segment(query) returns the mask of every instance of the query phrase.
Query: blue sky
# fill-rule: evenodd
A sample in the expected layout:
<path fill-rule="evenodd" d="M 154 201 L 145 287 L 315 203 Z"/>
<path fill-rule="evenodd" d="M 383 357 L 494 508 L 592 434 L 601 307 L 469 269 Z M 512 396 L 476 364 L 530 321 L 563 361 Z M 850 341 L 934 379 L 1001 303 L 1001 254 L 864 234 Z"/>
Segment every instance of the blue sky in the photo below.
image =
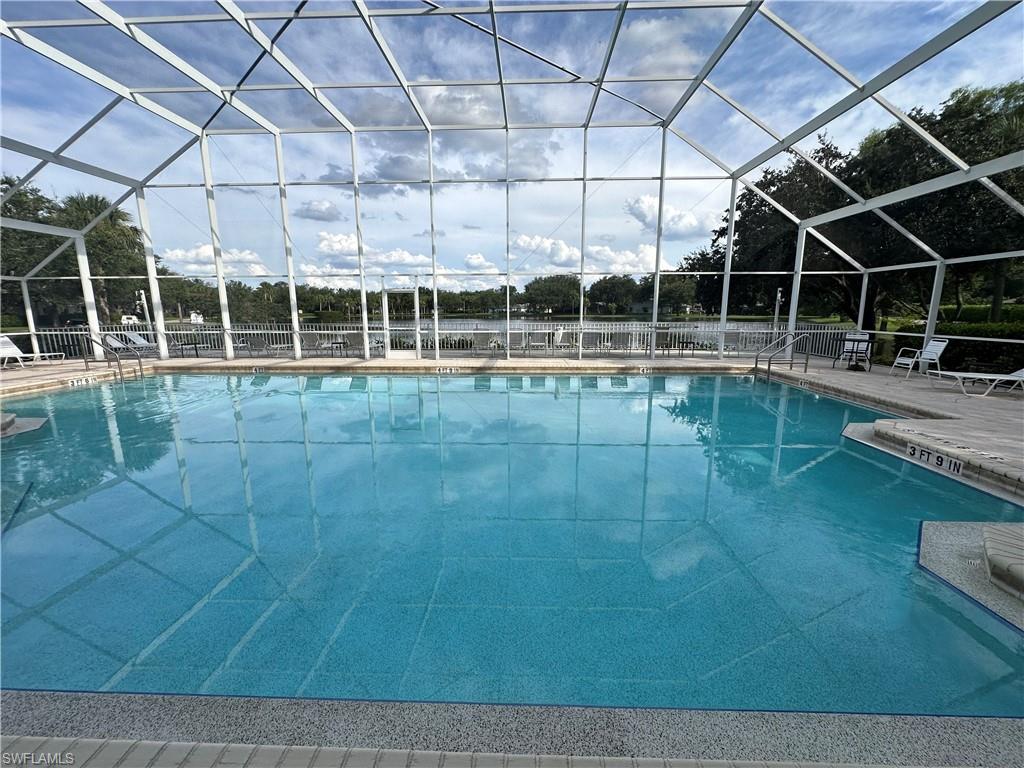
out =
<path fill-rule="evenodd" d="M 579 268 L 582 186 L 578 181 L 551 181 L 513 185 L 507 223 L 504 185 L 438 183 L 435 200 L 438 260 L 451 285 L 490 284 L 491 279 L 457 274 L 504 271 L 506 225 L 516 271 L 561 272 Z M 592 128 L 587 173 L 613 179 L 589 184 L 586 221 L 588 270 L 638 273 L 653 268 L 658 184 L 616 178 L 659 173 L 660 135 L 656 128 Z M 348 286 L 355 267 L 355 218 L 348 134 L 287 134 L 283 140 L 287 182 L 330 181 L 332 186 L 290 186 L 288 205 L 297 269 L 310 279 Z M 434 79 L 496 79 L 493 37 L 451 17 L 379 18 L 379 27 L 432 123 L 467 122 L 491 126 L 501 123 L 501 90 L 496 86 L 418 86 Z M 851 91 L 852 87 L 758 14 L 707 78 L 709 82 L 783 136 Z M 859 78 L 866 81 L 979 5 L 975 2 L 778 2 L 768 8 Z M 315 83 L 381 83 L 375 87 L 324 89 L 325 95 L 358 126 L 419 124 L 392 73 L 360 19 L 296 20 L 276 42 Z M 109 92 L 5 38 L 1 50 L 3 135 L 53 149 L 111 99 Z M 737 8 L 627 11 L 609 69 L 610 77 L 695 76 L 738 14 Z M 882 91 L 896 106 L 935 108 L 955 86 L 991 84 L 1024 77 L 1024 8 L 1019 6 Z M 369 272 L 428 273 L 430 257 L 428 194 L 423 183 L 361 186 L 363 235 Z M 185 142 L 189 134 L 133 104 L 122 103 L 69 149 L 67 155 L 138 178 L 146 174 Z M 218 188 L 216 196 L 228 271 L 237 276 L 277 275 L 285 271 L 277 190 Z M 498 15 L 498 32 L 585 78 L 598 75 L 614 22 L 615 12 Z M 35 29 L 36 36 L 129 86 L 192 86 L 192 81 L 110 27 Z M 193 275 L 213 273 L 206 208 L 201 189 L 160 189 L 149 195 L 155 247 L 171 267 Z M 143 25 L 145 30 L 218 83 L 236 84 L 256 58 L 258 47 L 230 20 L 215 23 Z M 775 140 L 704 86 L 672 123 L 731 167 L 738 166 Z M 706 243 L 728 202 L 728 181 L 714 179 L 670 182 L 665 195 L 665 266 L 674 266 L 685 253 Z M 510 133 L 511 176 L 538 179 L 572 177 L 583 173 L 581 129 L 523 129 Z M 436 131 L 434 138 L 434 175 L 439 182 L 504 176 L 504 131 Z M 428 176 L 426 135 L 419 132 L 359 133 L 360 180 L 423 181 Z M 513 123 L 582 122 L 593 98 L 593 86 L 582 84 L 508 86 L 504 92 Z M 212 142 L 212 169 L 218 182 L 271 183 L 277 176 L 268 135 L 216 136 Z M 313 129 L 336 124 L 327 111 L 301 90 L 271 89 L 243 94 L 245 102 L 282 127 Z M 869 101 L 828 125 L 824 132 L 844 150 L 853 149 L 869 131 L 893 122 L 886 112 Z M 663 115 L 688 86 L 688 82 L 615 83 L 610 89 Z M 46 192 L 61 195 L 80 190 L 118 196 L 123 187 L 51 166 L 37 180 Z M 670 175 L 722 176 L 720 169 L 672 136 L 667 163 Z M 508 78 L 559 77 L 566 73 L 501 43 L 503 71 Z M 205 122 L 219 102 L 207 93 L 171 93 L 151 97 L 197 123 Z M 78 4 L 6 2 L 4 18 L 89 16 Z M 200 2 L 111 3 L 121 14 L 219 12 L 216 4 Z M 643 111 L 609 94 L 600 94 L 594 122 L 645 119 Z M 196 184 L 202 180 L 197 151 L 190 151 L 157 181 Z M 272 85 L 292 82 L 279 65 L 265 58 L 246 82 Z M 228 107 L 216 127 L 252 127 L 248 119 Z M 3 152 L 4 172 L 21 173 L 35 163 Z M 249 2 L 242 7 L 267 10 L 288 4 Z M 280 20 L 258 23 L 269 35 L 278 31 Z M 470 20 L 489 30 L 486 13 Z"/>

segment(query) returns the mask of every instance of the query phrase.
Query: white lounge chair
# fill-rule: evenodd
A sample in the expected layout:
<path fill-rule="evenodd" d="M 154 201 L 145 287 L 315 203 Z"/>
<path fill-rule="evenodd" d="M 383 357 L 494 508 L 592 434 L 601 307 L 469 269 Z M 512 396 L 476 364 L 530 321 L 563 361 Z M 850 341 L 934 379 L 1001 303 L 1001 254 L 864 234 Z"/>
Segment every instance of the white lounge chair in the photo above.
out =
<path fill-rule="evenodd" d="M 17 361 L 20 367 L 24 368 L 25 361 L 36 362 L 39 360 L 54 360 L 63 361 L 65 356 L 64 353 L 41 353 L 37 354 L 23 352 L 7 335 L 0 335 L 0 367 L 5 367 L 8 361 L 12 359 Z"/>
<path fill-rule="evenodd" d="M 898 368 L 907 368 L 907 373 L 905 378 L 909 379 L 910 375 L 919 364 L 923 363 L 927 372 L 927 365 L 933 364 L 941 371 L 939 360 L 943 351 L 948 344 L 948 339 L 942 338 L 932 338 L 921 350 L 905 347 L 900 349 L 890 369 L 890 376 Z"/>
<path fill-rule="evenodd" d="M 155 354 L 157 349 L 157 345 L 147 341 L 137 334 L 131 334 L 143 343 L 139 345 L 134 342 L 128 343 L 113 334 L 108 333 L 103 336 L 103 343 L 112 350 L 117 353 L 130 351 L 140 356 L 147 354 Z"/>
<path fill-rule="evenodd" d="M 937 379 L 948 378 L 954 380 L 955 384 L 959 386 L 964 395 L 974 397 L 985 397 L 1001 385 L 1010 384 L 1006 391 L 1010 391 L 1019 386 L 1024 390 L 1024 368 L 1012 373 L 1004 374 L 993 374 L 970 372 L 940 371 L 928 371 L 929 382 L 933 382 Z M 980 394 L 969 392 L 965 389 L 967 384 L 976 385 L 987 385 L 986 389 Z"/>
<path fill-rule="evenodd" d="M 128 340 L 129 345 L 141 353 L 155 353 L 159 346 L 154 342 L 150 341 L 138 333 L 129 331 L 125 331 L 121 334 Z"/>

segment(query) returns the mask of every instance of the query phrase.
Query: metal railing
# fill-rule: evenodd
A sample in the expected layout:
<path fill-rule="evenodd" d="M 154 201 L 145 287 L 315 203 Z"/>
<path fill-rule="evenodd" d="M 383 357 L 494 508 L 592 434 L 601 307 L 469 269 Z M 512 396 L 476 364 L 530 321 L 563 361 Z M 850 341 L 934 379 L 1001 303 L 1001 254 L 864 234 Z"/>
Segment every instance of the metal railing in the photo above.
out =
<path fill-rule="evenodd" d="M 90 334 L 86 333 L 81 335 L 81 341 L 82 353 L 85 369 L 89 370 L 90 357 L 89 342 L 99 347 L 113 356 L 116 363 L 118 375 L 122 384 L 126 381 L 120 355 L 116 349 Z M 141 356 L 138 351 L 124 346 L 121 351 L 131 351 L 136 357 L 139 369 L 139 379 L 144 378 L 144 371 Z"/>
<path fill-rule="evenodd" d="M 794 337 L 768 355 L 767 359 L 766 382 L 770 382 L 771 370 L 774 359 L 777 355 L 785 351 L 793 349 L 797 343 L 803 339 L 809 338 L 811 334 L 806 333 Z M 758 351 L 755 356 L 754 369 L 756 377 L 761 355 L 780 342 L 788 338 L 788 335 L 773 341 Z M 805 357 L 804 370 L 804 374 L 808 372 L 810 353 L 810 345 L 805 345 L 804 353 Z M 789 356 L 790 370 L 792 370 L 794 358 L 792 354 Z"/>
<path fill-rule="evenodd" d="M 720 338 L 727 354 L 753 355 L 768 344 L 791 336 L 786 326 L 757 321 L 729 321 L 723 331 L 718 322 L 705 320 L 650 322 L 588 318 L 581 325 L 578 320 L 538 320 L 513 318 L 509 331 L 513 337 L 512 357 L 545 355 L 565 358 L 610 356 L 615 358 L 650 354 L 652 341 L 656 355 L 693 354 L 700 356 L 717 355 Z M 441 318 L 438 324 L 439 356 L 505 354 L 506 330 L 504 319 Z M 169 323 L 164 335 L 172 354 L 214 358 L 223 357 L 225 332 L 220 324 Z M 851 324 L 798 323 L 791 333 L 799 337 L 793 349 L 795 354 L 831 359 L 838 355 L 846 333 L 855 329 Z M 256 336 L 267 342 L 277 356 L 290 355 L 294 345 L 290 323 L 244 323 L 234 325 L 230 330 L 239 343 Z M 316 335 L 322 344 L 302 350 L 304 355 L 336 355 L 346 334 L 361 333 L 362 323 L 302 323 L 300 332 Z M 36 329 L 35 338 L 40 353 L 64 353 L 67 358 L 79 357 L 82 337 L 90 332 L 85 327 Z M 110 334 L 122 339 L 125 332 L 133 332 L 153 343 L 159 342 L 157 329 L 147 324 L 130 325 L 108 324 L 100 327 L 100 338 Z M 881 340 L 921 338 L 925 334 L 905 331 L 868 331 L 876 342 L 874 355 L 884 358 L 889 348 Z M 415 329 L 398 323 L 390 328 L 391 350 L 415 348 Z M 370 353 L 376 356 L 383 354 L 385 332 L 379 319 L 369 323 Z M 426 358 L 434 355 L 434 331 L 431 317 L 421 318 L 421 347 Z M 1024 340 L 942 335 L 954 341 L 976 344 L 1024 344 Z M 15 331 L 6 334 L 31 355 L 29 331 Z M 524 341 L 517 344 L 520 332 Z"/>

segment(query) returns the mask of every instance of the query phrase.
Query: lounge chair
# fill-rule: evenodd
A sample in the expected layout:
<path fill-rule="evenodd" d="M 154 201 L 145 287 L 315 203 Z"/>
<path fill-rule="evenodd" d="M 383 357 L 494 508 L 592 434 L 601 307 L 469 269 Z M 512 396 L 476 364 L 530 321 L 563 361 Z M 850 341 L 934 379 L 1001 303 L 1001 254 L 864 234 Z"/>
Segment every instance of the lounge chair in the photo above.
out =
<path fill-rule="evenodd" d="M 24 368 L 24 361 L 35 362 L 42 359 L 63 361 L 65 356 L 64 353 L 41 353 L 37 354 L 23 352 L 7 335 L 0 335 L 0 367 L 6 366 L 8 360 L 13 359 L 17 361 L 20 367 Z"/>
<path fill-rule="evenodd" d="M 157 349 L 157 345 L 147 341 L 137 334 L 133 334 L 142 344 L 137 344 L 134 342 L 127 343 L 116 335 L 109 333 L 103 336 L 103 343 L 116 353 L 130 352 L 140 357 L 149 354 L 155 354 Z"/>
<path fill-rule="evenodd" d="M 138 333 L 129 331 L 124 331 L 120 334 L 128 341 L 128 345 L 137 351 L 144 354 L 149 353 L 156 353 L 158 349 L 158 345 L 154 342 L 150 341 Z"/>
<path fill-rule="evenodd" d="M 870 334 L 863 332 L 847 332 L 844 337 L 841 349 L 833 360 L 832 367 L 835 368 L 836 363 L 843 359 L 851 369 L 860 370 L 859 368 L 853 368 L 862 362 L 867 364 L 868 372 L 871 368 L 871 343 Z"/>
<path fill-rule="evenodd" d="M 941 371 L 939 360 L 943 351 L 948 344 L 948 339 L 942 338 L 932 338 L 922 350 L 905 347 L 900 349 L 890 369 L 890 375 L 898 368 L 907 368 L 907 373 L 905 378 L 909 379 L 910 375 L 919 364 L 923 363 L 927 372 L 927 365 L 933 364 Z"/>
<path fill-rule="evenodd" d="M 1010 385 L 1006 391 L 1010 391 L 1019 386 L 1024 390 L 1024 368 L 1012 373 L 1004 374 L 996 374 L 969 372 L 941 371 L 928 371 L 927 375 L 930 382 L 944 378 L 952 379 L 960 388 L 964 395 L 974 397 L 984 397 L 988 395 L 1001 385 Z M 967 384 L 976 385 L 987 385 L 986 389 L 980 394 L 969 392 L 965 389 Z"/>

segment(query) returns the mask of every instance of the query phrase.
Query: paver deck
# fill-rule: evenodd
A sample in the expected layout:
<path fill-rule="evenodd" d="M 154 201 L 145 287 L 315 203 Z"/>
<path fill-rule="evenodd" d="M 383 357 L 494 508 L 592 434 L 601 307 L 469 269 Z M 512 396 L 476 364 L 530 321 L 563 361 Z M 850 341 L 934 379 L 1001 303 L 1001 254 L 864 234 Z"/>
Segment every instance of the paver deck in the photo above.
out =
<path fill-rule="evenodd" d="M 219 743 L 141 741 L 3 736 L 2 753 L 32 755 L 41 766 L 47 755 L 75 756 L 72 764 L 96 768 L 249 768 L 631 768 L 811 768 L 840 765 L 835 763 L 820 763 L 705 761 L 678 759 L 587 757 L 559 755 L 528 755 L 299 746 L 280 746 Z M 855 768 L 855 764 L 843 764 Z"/>

